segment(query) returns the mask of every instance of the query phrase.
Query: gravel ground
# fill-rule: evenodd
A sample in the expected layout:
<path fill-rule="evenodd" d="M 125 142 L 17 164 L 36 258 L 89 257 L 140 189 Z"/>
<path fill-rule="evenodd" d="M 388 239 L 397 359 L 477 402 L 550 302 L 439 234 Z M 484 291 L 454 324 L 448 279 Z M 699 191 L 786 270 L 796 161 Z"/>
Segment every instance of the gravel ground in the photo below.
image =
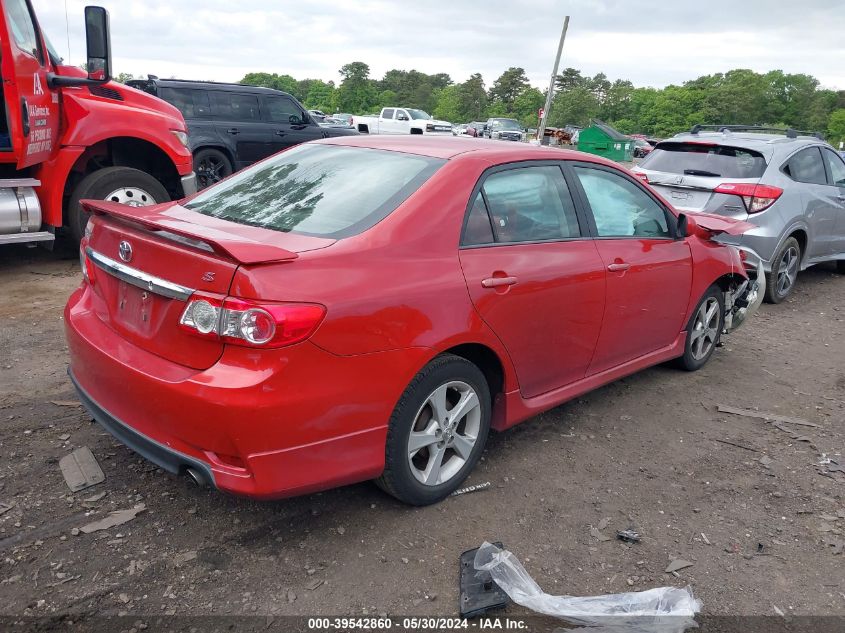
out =
<path fill-rule="evenodd" d="M 804 272 L 793 299 L 777 306 L 764 305 L 756 317 L 722 346 L 708 366 L 693 375 L 662 366 L 631 376 L 493 437 L 469 483 L 492 482 L 492 488 L 419 509 L 403 506 L 367 483 L 296 499 L 258 503 L 196 488 L 142 460 L 92 423 L 78 406 L 66 376 L 67 353 L 62 330 L 62 306 L 80 277 L 75 254 L 8 248 L 0 250 L 0 528 L 0 615 L 128 616 L 278 614 L 457 614 L 457 557 L 486 540 L 500 540 L 519 557 L 538 583 L 549 593 L 587 595 L 690 584 L 708 615 L 845 615 L 845 535 L 845 474 L 818 463 L 829 457 L 844 465 L 845 413 L 845 278 L 826 266 Z M 90 447 L 106 474 L 105 482 L 75 494 L 68 490 L 58 467 L 59 458 L 81 446 Z M 806 419 L 817 426 L 774 425 L 766 421 L 717 412 L 718 403 Z M 123 526 L 81 535 L 77 529 L 113 511 L 144 503 L 145 510 Z M 635 528 L 643 542 L 631 546 L 613 538 L 617 529 Z M 675 576 L 663 571 L 676 558 L 693 563 Z M 512 604 L 508 614 L 527 613 Z"/>

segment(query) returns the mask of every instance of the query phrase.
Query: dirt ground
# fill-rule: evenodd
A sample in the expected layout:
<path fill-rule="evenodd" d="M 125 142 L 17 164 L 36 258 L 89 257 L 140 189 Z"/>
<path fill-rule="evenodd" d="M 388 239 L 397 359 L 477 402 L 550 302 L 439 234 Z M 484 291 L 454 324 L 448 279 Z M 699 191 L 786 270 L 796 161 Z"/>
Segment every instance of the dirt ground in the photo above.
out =
<path fill-rule="evenodd" d="M 845 615 L 845 474 L 820 463 L 829 457 L 845 465 L 845 277 L 824 266 L 803 273 L 794 298 L 778 306 L 764 305 L 750 324 L 728 339 L 707 367 L 691 375 L 662 365 L 620 381 L 491 438 L 485 456 L 467 483 L 492 482 L 492 488 L 419 509 L 405 507 L 367 483 L 297 499 L 257 503 L 201 489 L 157 469 L 114 440 L 78 408 L 67 377 L 61 308 L 80 277 L 75 255 L 7 247 L 0 251 L 0 505 L 0 615 L 163 615 L 293 614 L 298 615 L 457 614 L 458 554 L 487 540 L 502 540 L 546 591 L 556 594 L 591 595 L 671 585 L 692 587 L 706 614 L 776 615 Z M 106 474 L 106 482 L 75 494 L 69 492 L 58 467 L 59 458 L 81 446 L 90 447 Z M 141 502 L 147 508 L 131 522 L 105 531 L 77 535 L 77 527 Z M 806 419 L 817 426 L 775 426 L 763 420 L 716 412 L 718 403 Z M 631 546 L 614 538 L 617 529 L 635 528 L 643 542 Z M 693 563 L 674 576 L 663 571 L 674 558 Z M 511 604 L 508 614 L 528 613 Z"/>

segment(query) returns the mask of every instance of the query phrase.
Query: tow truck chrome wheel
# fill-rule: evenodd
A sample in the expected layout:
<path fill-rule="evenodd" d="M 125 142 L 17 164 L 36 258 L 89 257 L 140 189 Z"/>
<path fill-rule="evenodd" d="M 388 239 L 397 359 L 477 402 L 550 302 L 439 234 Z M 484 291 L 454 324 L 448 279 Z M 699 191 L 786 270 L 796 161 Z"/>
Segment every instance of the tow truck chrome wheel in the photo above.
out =
<path fill-rule="evenodd" d="M 478 438 L 481 418 L 481 405 L 475 390 L 467 383 L 460 381 L 451 381 L 440 386 L 430 394 L 418 412 L 408 440 L 408 458 L 412 474 L 424 485 L 434 486 L 446 483 L 459 472 L 469 458 Z"/>
<path fill-rule="evenodd" d="M 700 307 L 696 315 L 693 327 L 690 333 L 691 341 L 691 352 L 694 359 L 699 361 L 707 357 L 711 350 L 718 340 L 720 316 L 720 307 L 718 301 L 710 296 Z"/>
<path fill-rule="evenodd" d="M 107 195 L 102 199 L 112 202 L 116 202 L 135 207 L 150 206 L 158 203 L 154 196 L 146 190 L 136 187 L 120 187 Z"/>

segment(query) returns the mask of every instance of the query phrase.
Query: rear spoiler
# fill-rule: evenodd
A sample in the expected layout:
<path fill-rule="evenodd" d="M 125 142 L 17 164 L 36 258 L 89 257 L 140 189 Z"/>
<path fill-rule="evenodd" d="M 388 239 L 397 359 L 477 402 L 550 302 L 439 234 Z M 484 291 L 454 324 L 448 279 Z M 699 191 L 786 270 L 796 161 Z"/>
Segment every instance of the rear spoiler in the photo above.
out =
<path fill-rule="evenodd" d="M 151 230 L 184 238 L 200 249 L 207 245 L 209 249 L 243 265 L 295 260 L 299 254 L 274 245 L 260 242 L 209 226 L 188 222 L 160 212 L 177 207 L 173 204 L 144 207 L 134 207 L 109 201 L 81 200 L 81 206 L 87 211 L 95 215 L 115 217 Z"/>

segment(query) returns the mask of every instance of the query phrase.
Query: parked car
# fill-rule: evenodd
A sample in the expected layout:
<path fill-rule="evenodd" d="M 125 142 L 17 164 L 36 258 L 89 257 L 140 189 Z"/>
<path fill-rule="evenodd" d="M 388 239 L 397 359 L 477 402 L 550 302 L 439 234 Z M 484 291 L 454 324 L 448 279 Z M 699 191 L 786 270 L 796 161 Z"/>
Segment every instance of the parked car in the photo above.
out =
<path fill-rule="evenodd" d="M 343 122 L 348 124 L 351 128 L 352 125 L 353 115 L 348 113 L 335 113 L 330 116 L 337 120 L 343 121 Z"/>
<path fill-rule="evenodd" d="M 466 134 L 471 137 L 482 138 L 484 134 L 484 130 L 487 122 L 473 122 L 468 125 Z"/>
<path fill-rule="evenodd" d="M 452 136 L 467 135 L 468 124 L 460 124 L 452 127 Z"/>
<path fill-rule="evenodd" d="M 523 140 L 523 127 L 520 122 L 514 119 L 504 118 L 489 118 L 485 126 L 484 133 L 485 138 L 498 140 L 519 141 Z"/>
<path fill-rule="evenodd" d="M 316 109 L 309 109 L 308 112 L 315 121 L 319 123 L 324 121 L 328 115 L 321 111 Z"/>
<path fill-rule="evenodd" d="M 156 96 L 177 107 L 184 117 L 188 128 L 188 141 L 192 153 L 198 188 L 203 189 L 235 172 L 279 151 L 307 141 L 336 136 L 355 134 L 354 130 L 337 127 L 321 127 L 294 97 L 286 93 L 267 88 L 235 84 L 166 79 L 151 77 L 146 80 L 130 80 L 127 84 Z"/>
<path fill-rule="evenodd" d="M 323 127 L 336 128 L 354 129 L 349 120 L 345 120 L 331 116 L 327 116 L 318 124 Z"/>
<path fill-rule="evenodd" d="M 354 124 L 360 133 L 371 134 L 392 134 L 451 135 L 452 131 L 451 123 L 435 120 L 427 113 L 419 109 L 407 108 L 383 108 L 378 116 L 354 116 Z"/>
<path fill-rule="evenodd" d="M 736 242 L 753 250 L 760 256 L 767 274 L 767 300 L 775 304 L 783 301 L 793 291 L 799 271 L 821 262 L 836 261 L 840 271 L 845 273 L 845 163 L 832 147 L 814 135 L 784 129 L 741 126 L 696 126 L 690 131 L 662 142 L 633 170 L 678 208 L 687 212 L 705 211 L 747 221 L 756 225 L 756 229 L 736 238 Z"/>
<path fill-rule="evenodd" d="M 674 359 L 686 370 L 700 369 L 716 351 L 722 332 L 734 329 L 759 305 L 738 248 L 713 242 L 715 234 L 741 232 L 752 225 L 711 215 L 683 216 L 624 169 L 602 158 L 557 149 L 476 140 L 361 136 L 308 143 L 283 152 L 179 204 L 134 208 L 110 202 L 85 201 L 94 218 L 80 248 L 85 279 L 64 310 L 72 379 L 84 406 L 101 425 L 161 468 L 232 493 L 262 498 L 294 495 L 370 479 L 401 500 L 420 505 L 438 501 L 454 491 L 479 460 L 490 428 L 502 430 L 581 394 L 646 367 Z"/>
<path fill-rule="evenodd" d="M 643 158 L 649 154 L 654 148 L 647 140 L 638 138 L 634 140 L 633 155 L 634 158 Z"/>

